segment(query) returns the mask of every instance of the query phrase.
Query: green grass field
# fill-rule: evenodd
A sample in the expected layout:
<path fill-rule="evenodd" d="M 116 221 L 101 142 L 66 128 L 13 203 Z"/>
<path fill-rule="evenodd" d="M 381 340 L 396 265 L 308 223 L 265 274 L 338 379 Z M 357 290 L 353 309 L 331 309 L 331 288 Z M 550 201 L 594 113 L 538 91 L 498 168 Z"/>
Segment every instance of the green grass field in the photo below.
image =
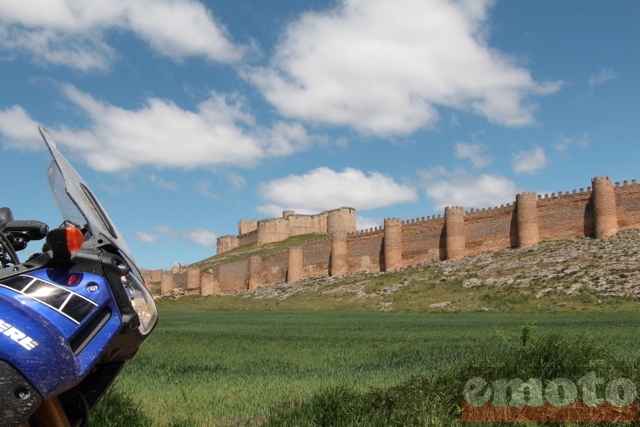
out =
<path fill-rule="evenodd" d="M 108 394 L 93 426 L 292 426 L 460 426 L 459 408 L 464 384 L 480 372 L 507 377 L 539 378 L 541 372 L 575 380 L 593 369 L 603 369 L 603 375 L 625 375 L 640 386 L 639 302 L 640 230 L 629 230 L 607 239 L 578 239 L 540 243 L 537 247 L 482 254 L 457 261 L 434 261 L 383 274 L 359 273 L 339 278 L 318 277 L 220 296 L 167 298 L 157 301 L 161 316 L 159 325 L 135 358 L 129 361 L 115 385 L 117 392 Z M 282 250 L 320 236 L 298 236 L 277 244 L 238 248 L 197 264 L 204 272 L 214 264 Z"/>
<path fill-rule="evenodd" d="M 160 314 L 160 323 L 148 341 L 125 367 L 115 386 L 140 404 L 140 409 L 158 426 L 258 425 L 264 423 L 277 405 L 294 405 L 343 386 L 354 392 L 364 392 L 378 388 L 385 389 L 417 376 L 429 377 L 439 370 L 481 354 L 486 355 L 504 346 L 517 344 L 521 338 L 523 325 L 531 324 L 531 338 L 551 333 L 566 337 L 583 336 L 611 351 L 607 357 L 619 360 L 638 354 L 639 321 L 636 313 L 577 314 L 573 313 L 538 314 L 492 313 L 412 313 L 365 311 L 204 311 L 163 309 Z"/>

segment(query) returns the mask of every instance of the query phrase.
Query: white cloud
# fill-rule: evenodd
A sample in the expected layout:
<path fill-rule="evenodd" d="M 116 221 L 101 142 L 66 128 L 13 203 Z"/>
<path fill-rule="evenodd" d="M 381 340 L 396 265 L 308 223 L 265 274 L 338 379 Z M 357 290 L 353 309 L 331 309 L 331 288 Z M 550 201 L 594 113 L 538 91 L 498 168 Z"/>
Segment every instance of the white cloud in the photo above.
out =
<path fill-rule="evenodd" d="M 196 187 L 199 194 L 206 197 L 210 198 L 214 200 L 218 200 L 219 199 L 219 195 L 212 191 L 212 186 L 211 182 L 204 180 L 202 180 L 197 183 Z"/>
<path fill-rule="evenodd" d="M 384 223 L 384 219 L 376 218 L 369 218 L 358 215 L 356 217 L 356 226 L 357 230 L 367 230 L 378 227 L 382 226 Z"/>
<path fill-rule="evenodd" d="M 204 247 L 215 247 L 217 244 L 217 237 L 216 233 L 200 228 L 196 228 L 198 229 L 191 230 L 185 233 L 185 239 L 188 241 Z"/>
<path fill-rule="evenodd" d="M 312 137 L 308 135 L 305 128 L 301 125 L 297 123 L 292 124 L 281 122 L 276 122 L 272 128 L 264 132 L 262 136 L 266 142 L 265 147 L 266 154 L 273 156 L 288 156 L 298 151 L 302 151 L 308 149 L 312 144 Z"/>
<path fill-rule="evenodd" d="M 231 187 L 235 190 L 239 190 L 245 188 L 247 184 L 243 176 L 240 175 L 236 173 L 231 172 L 226 175 L 227 182 L 228 181 L 231 185 Z"/>
<path fill-rule="evenodd" d="M 157 52 L 178 61 L 190 56 L 201 56 L 213 61 L 230 62 L 239 60 L 245 52 L 245 47 L 236 45 L 230 40 L 225 29 L 201 3 L 193 0 L 138 0 L 134 1 L 120 0 L 101 1 L 83 0 L 22 0 L 0 2 L 0 48 L 17 53 L 27 53 L 38 62 L 71 67 L 82 71 L 106 70 L 118 55 L 107 39 L 108 33 L 114 30 L 131 32 L 146 42 Z"/>
<path fill-rule="evenodd" d="M 13 106 L 0 111 L 0 139 L 4 147 L 33 150 L 43 149 L 44 145 L 40 136 L 37 130 L 38 123 L 32 119 L 22 107 L 18 106 Z"/>
<path fill-rule="evenodd" d="M 83 157 L 96 170 L 112 172 L 124 170 L 147 164 L 159 167 L 194 168 L 220 165 L 253 166 L 265 158 L 290 155 L 299 150 L 307 149 L 314 140 L 301 125 L 277 122 L 272 129 L 255 126 L 253 116 L 246 112 L 242 101 L 236 97 L 212 93 L 210 97 L 198 105 L 195 111 L 184 110 L 172 102 L 156 98 L 149 99 L 145 105 L 137 110 L 128 110 L 101 102 L 69 85 L 63 85 L 63 94 L 88 117 L 90 124 L 87 129 L 77 129 L 64 126 L 50 129 L 55 140 Z M 0 135 L 5 146 L 41 146 L 36 129 L 37 124 L 19 105 L 0 111 Z"/>
<path fill-rule="evenodd" d="M 591 136 L 586 132 L 584 132 L 581 137 L 576 137 L 560 135 L 557 142 L 554 147 L 557 151 L 562 152 L 567 151 L 570 147 L 587 148 L 591 142 Z"/>
<path fill-rule="evenodd" d="M 147 244 L 153 244 L 157 242 L 159 238 L 155 235 L 149 233 L 138 231 L 134 234 L 134 238 L 137 240 Z"/>
<path fill-rule="evenodd" d="M 492 157 L 482 154 L 485 149 L 484 145 L 477 143 L 458 143 L 455 147 L 455 156 L 458 158 L 465 158 L 469 159 L 475 168 L 482 168 L 488 165 L 493 161 Z"/>
<path fill-rule="evenodd" d="M 494 207 L 514 201 L 516 195 L 520 192 L 513 181 L 499 174 L 488 174 L 474 175 L 463 169 L 448 171 L 442 167 L 436 167 L 420 173 L 426 195 L 433 200 L 435 209 L 441 210 L 448 206 L 462 206 L 467 209 L 472 208 Z"/>
<path fill-rule="evenodd" d="M 155 98 L 150 98 L 145 106 L 134 112 L 100 102 L 68 85 L 64 90 L 68 98 L 85 112 L 92 122 L 91 130 L 77 131 L 64 127 L 54 132 L 54 137 L 67 146 L 80 150 L 90 165 L 97 170 L 114 171 L 132 168 L 137 164 L 190 168 L 224 164 L 251 166 L 264 156 L 263 150 L 255 139 L 247 135 L 241 126 L 252 122 L 253 118 L 243 111 L 243 106 L 239 100 L 215 94 L 200 104 L 195 112 L 182 109 L 172 102 Z"/>
<path fill-rule="evenodd" d="M 589 87 L 593 88 L 601 85 L 611 80 L 617 78 L 617 75 L 613 69 L 601 69 L 598 73 L 594 74 L 589 77 L 588 82 Z"/>
<path fill-rule="evenodd" d="M 217 235 L 213 232 L 199 227 L 191 230 L 176 230 L 170 227 L 162 225 L 154 228 L 155 232 L 160 234 L 160 236 L 142 232 L 137 232 L 135 236 L 137 239 L 146 243 L 155 243 L 163 239 L 176 240 L 180 240 L 190 244 L 193 244 L 204 247 L 215 247 L 217 243 Z"/>
<path fill-rule="evenodd" d="M 116 195 L 116 196 L 127 193 L 131 192 L 135 187 L 129 182 L 120 184 L 111 181 L 107 183 L 103 182 L 99 186 L 108 193 L 112 195 Z"/>
<path fill-rule="evenodd" d="M 280 216 L 283 210 L 292 209 L 299 213 L 311 214 L 345 206 L 352 207 L 358 210 L 367 210 L 394 205 L 399 203 L 414 202 L 418 197 L 415 189 L 405 185 L 397 184 L 393 179 L 378 172 L 366 173 L 349 167 L 340 172 L 336 172 L 326 167 L 322 167 L 311 171 L 303 175 L 294 175 L 264 183 L 260 187 L 259 196 L 270 203 L 257 207 L 259 212 L 276 216 Z"/>
<path fill-rule="evenodd" d="M 305 13 L 287 28 L 268 67 L 249 69 L 245 75 L 258 86 L 265 96 L 283 115 L 306 121 L 353 127 L 361 132 L 386 136 L 408 134 L 420 128 L 434 126 L 439 119 L 437 106 L 475 112 L 492 122 L 509 126 L 520 126 L 534 123 L 534 106 L 527 99 L 532 95 L 544 95 L 558 91 L 560 82 L 535 82 L 527 70 L 517 66 L 515 60 L 487 46 L 487 9 L 494 2 L 490 0 L 462 1 L 440 0 L 342 0 L 336 8 L 326 11 Z"/>
<path fill-rule="evenodd" d="M 171 191 L 177 191 L 179 188 L 179 184 L 175 182 L 170 182 L 166 181 L 160 177 L 157 176 L 153 174 L 149 176 L 149 181 L 154 185 L 159 188 L 160 188 Z"/>
<path fill-rule="evenodd" d="M 525 150 L 512 154 L 512 166 L 515 173 L 518 174 L 522 173 L 527 174 L 532 174 L 540 170 L 545 168 L 548 162 L 544 149 L 540 147 L 537 147 L 531 150 Z"/>

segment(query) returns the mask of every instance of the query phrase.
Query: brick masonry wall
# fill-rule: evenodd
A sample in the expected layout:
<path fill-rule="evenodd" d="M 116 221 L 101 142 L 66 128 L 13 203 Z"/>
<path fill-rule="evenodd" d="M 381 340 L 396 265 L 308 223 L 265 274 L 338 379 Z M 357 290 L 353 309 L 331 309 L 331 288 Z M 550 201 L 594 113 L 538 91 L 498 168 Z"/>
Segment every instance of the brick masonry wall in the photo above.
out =
<path fill-rule="evenodd" d="M 616 196 L 617 205 L 618 225 L 621 230 L 635 228 L 640 224 L 640 184 L 637 184 L 634 179 L 631 184 L 624 182 L 622 186 L 618 185 L 614 188 Z"/>
<path fill-rule="evenodd" d="M 187 274 L 183 272 L 179 272 L 181 273 L 174 273 L 173 275 L 173 279 L 174 287 L 181 287 L 186 288 L 187 286 Z"/>
<path fill-rule="evenodd" d="M 604 196 L 600 198 L 595 197 L 591 187 L 562 194 L 536 195 L 527 192 L 525 197 L 515 197 L 521 201 L 501 207 L 463 212 L 463 208 L 448 208 L 443 216 L 402 222 L 399 227 L 398 220 L 386 221 L 397 230 L 389 234 L 392 247 L 385 248 L 385 228 L 378 228 L 347 234 L 346 240 L 346 260 L 346 269 L 340 268 L 340 275 L 357 272 L 377 272 L 385 270 L 385 254 L 393 259 L 394 268 L 432 260 L 471 255 L 528 245 L 524 240 L 536 241 L 536 230 L 539 241 L 569 239 L 581 236 L 595 236 L 597 221 L 614 231 L 640 227 L 640 185 L 634 181 L 613 186 L 608 178 L 595 178 L 592 182 Z M 288 270 L 292 264 L 295 268 L 295 280 L 313 276 L 330 275 L 332 239 L 311 241 L 293 251 L 285 251 L 260 258 L 252 257 L 253 266 L 261 270 L 251 278 L 253 285 L 264 286 L 288 281 Z M 216 266 L 212 275 L 201 283 L 201 294 L 229 293 L 250 288 L 249 259 Z M 162 271 L 161 292 L 167 292 L 175 287 L 187 285 L 186 272 Z M 145 279 L 158 278 L 158 272 L 144 271 Z M 446 229 L 452 230 L 452 236 L 446 237 Z M 447 243 L 452 243 L 454 251 L 448 250 Z M 518 206 L 524 209 L 518 218 Z M 447 216 L 453 221 L 447 225 Z M 288 259 L 291 252 L 295 258 Z"/>
<path fill-rule="evenodd" d="M 338 209 L 332 210 L 327 212 L 327 232 L 330 234 L 336 231 L 341 231 L 349 233 L 352 232 L 356 232 L 356 212 L 354 208 L 343 207 Z"/>
<path fill-rule="evenodd" d="M 444 221 L 444 217 L 436 218 L 432 218 L 424 220 L 406 222 L 402 228 L 403 256 L 403 265 L 413 265 L 433 260 L 441 259 L 445 259 Z"/>
<path fill-rule="evenodd" d="M 226 236 L 222 236 L 217 239 L 217 251 L 220 253 L 227 252 L 239 246 L 240 242 L 239 238 L 236 236 L 232 236 L 228 235 Z"/>
<path fill-rule="evenodd" d="M 330 234 L 334 231 L 356 232 L 356 212 L 354 208 L 346 207 L 336 209 L 313 215 L 298 214 L 290 210 L 284 211 L 282 218 L 272 218 L 259 221 L 253 220 L 249 222 L 242 218 L 238 223 L 238 236 L 223 236 L 217 239 L 217 255 L 241 246 L 256 244 L 260 245 L 284 240 L 288 237 L 314 233 L 326 233 Z"/>
<path fill-rule="evenodd" d="M 580 236 L 592 236 L 594 232 L 593 205 L 591 202 L 591 192 L 589 188 L 587 191 L 582 191 L 575 194 L 555 195 L 539 197 L 537 202 L 539 229 L 539 237 L 541 241 L 568 239 Z"/>
<path fill-rule="evenodd" d="M 331 239 L 326 239 L 307 243 L 303 249 L 303 263 L 302 278 L 326 274 L 328 274 L 331 250 Z"/>
<path fill-rule="evenodd" d="M 372 232 L 362 232 L 349 235 L 347 239 L 347 264 L 349 272 L 377 272 L 382 271 L 382 263 L 384 230 L 380 229 Z"/>
<path fill-rule="evenodd" d="M 261 221 L 258 222 L 258 229 L 257 231 L 258 235 L 257 244 L 262 245 L 267 243 L 278 242 L 290 237 L 289 226 L 288 221 L 283 218 L 278 218 Z"/>
<path fill-rule="evenodd" d="M 219 284 L 220 293 L 227 293 L 247 289 L 248 287 L 249 260 L 243 260 L 217 266 L 214 272 L 214 280 L 217 280 Z"/>
<path fill-rule="evenodd" d="M 518 245 L 517 234 L 517 220 L 515 214 L 515 206 L 513 204 L 504 207 L 482 210 L 470 211 L 465 214 L 465 256 L 471 256 L 481 253 L 494 252 L 514 247 Z"/>
<path fill-rule="evenodd" d="M 287 282 L 288 256 L 288 251 L 263 256 L 262 263 L 262 284 L 279 283 Z"/>
<path fill-rule="evenodd" d="M 289 224 L 290 235 L 294 236 L 313 233 L 323 233 L 327 232 L 327 220 L 328 216 L 326 212 L 321 214 L 313 215 L 304 215 L 294 214 L 287 217 Z"/>
<path fill-rule="evenodd" d="M 248 245 L 257 244 L 258 240 L 258 230 L 254 230 L 250 232 L 237 237 L 238 243 L 235 247 Z M 226 251 L 219 247 L 218 249 L 218 253 L 222 253 Z"/>

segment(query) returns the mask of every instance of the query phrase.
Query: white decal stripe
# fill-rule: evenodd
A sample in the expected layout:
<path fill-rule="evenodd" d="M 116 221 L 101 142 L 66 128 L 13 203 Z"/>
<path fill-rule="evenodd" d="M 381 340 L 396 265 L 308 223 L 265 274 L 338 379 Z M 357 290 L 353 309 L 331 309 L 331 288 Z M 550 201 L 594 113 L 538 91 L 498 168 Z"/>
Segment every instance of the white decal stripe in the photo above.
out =
<path fill-rule="evenodd" d="M 33 279 L 28 285 L 23 288 L 20 292 L 23 293 L 34 283 L 38 280 L 38 279 L 31 276 L 25 276 Z"/>
<path fill-rule="evenodd" d="M 63 311 L 64 308 L 69 301 L 72 297 L 74 294 L 70 292 L 69 294 L 63 303 L 59 308 L 59 311 Z"/>
<path fill-rule="evenodd" d="M 48 281 L 32 276 L 24 274 L 23 277 L 27 277 L 33 279 L 22 291 L 18 291 L 15 289 L 0 283 L 0 286 L 10 290 L 16 292 L 52 309 L 53 310 L 64 316 L 76 324 L 80 324 L 81 323 L 62 311 L 65 306 L 74 295 L 91 304 L 94 308 L 98 306 L 98 304 L 90 299 L 78 293 L 76 293 L 64 287 Z M 52 306 L 41 300 L 25 293 L 26 290 L 37 281 L 40 281 L 46 284 L 63 290 L 69 293 L 69 295 L 61 307 L 57 308 Z"/>

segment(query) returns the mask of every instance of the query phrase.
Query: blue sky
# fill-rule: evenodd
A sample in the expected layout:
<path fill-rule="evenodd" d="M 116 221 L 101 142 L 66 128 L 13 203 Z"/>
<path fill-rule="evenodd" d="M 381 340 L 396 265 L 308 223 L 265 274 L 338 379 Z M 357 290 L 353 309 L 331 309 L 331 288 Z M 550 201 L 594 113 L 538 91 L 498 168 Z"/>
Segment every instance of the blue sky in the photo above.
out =
<path fill-rule="evenodd" d="M 290 209 L 300 213 L 316 213 L 343 206 L 357 209 L 359 229 L 381 226 L 385 217 L 408 219 L 442 213 L 444 206 L 489 207 L 511 202 L 520 191 L 555 192 L 589 187 L 592 176 L 609 175 L 615 182 L 639 178 L 640 132 L 640 3 L 636 0 L 457 0 L 228 1 L 150 0 L 97 2 L 86 0 L 23 0 L 18 2 L 0 1 L 0 135 L 4 202 L 18 219 L 42 219 L 54 227 L 61 222 L 44 176 L 48 158 L 38 137 L 37 124 L 45 125 L 105 206 L 123 234 L 141 268 L 169 268 L 176 262 L 187 264 L 215 255 L 216 237 L 237 233 L 237 220 L 273 218 Z"/>

